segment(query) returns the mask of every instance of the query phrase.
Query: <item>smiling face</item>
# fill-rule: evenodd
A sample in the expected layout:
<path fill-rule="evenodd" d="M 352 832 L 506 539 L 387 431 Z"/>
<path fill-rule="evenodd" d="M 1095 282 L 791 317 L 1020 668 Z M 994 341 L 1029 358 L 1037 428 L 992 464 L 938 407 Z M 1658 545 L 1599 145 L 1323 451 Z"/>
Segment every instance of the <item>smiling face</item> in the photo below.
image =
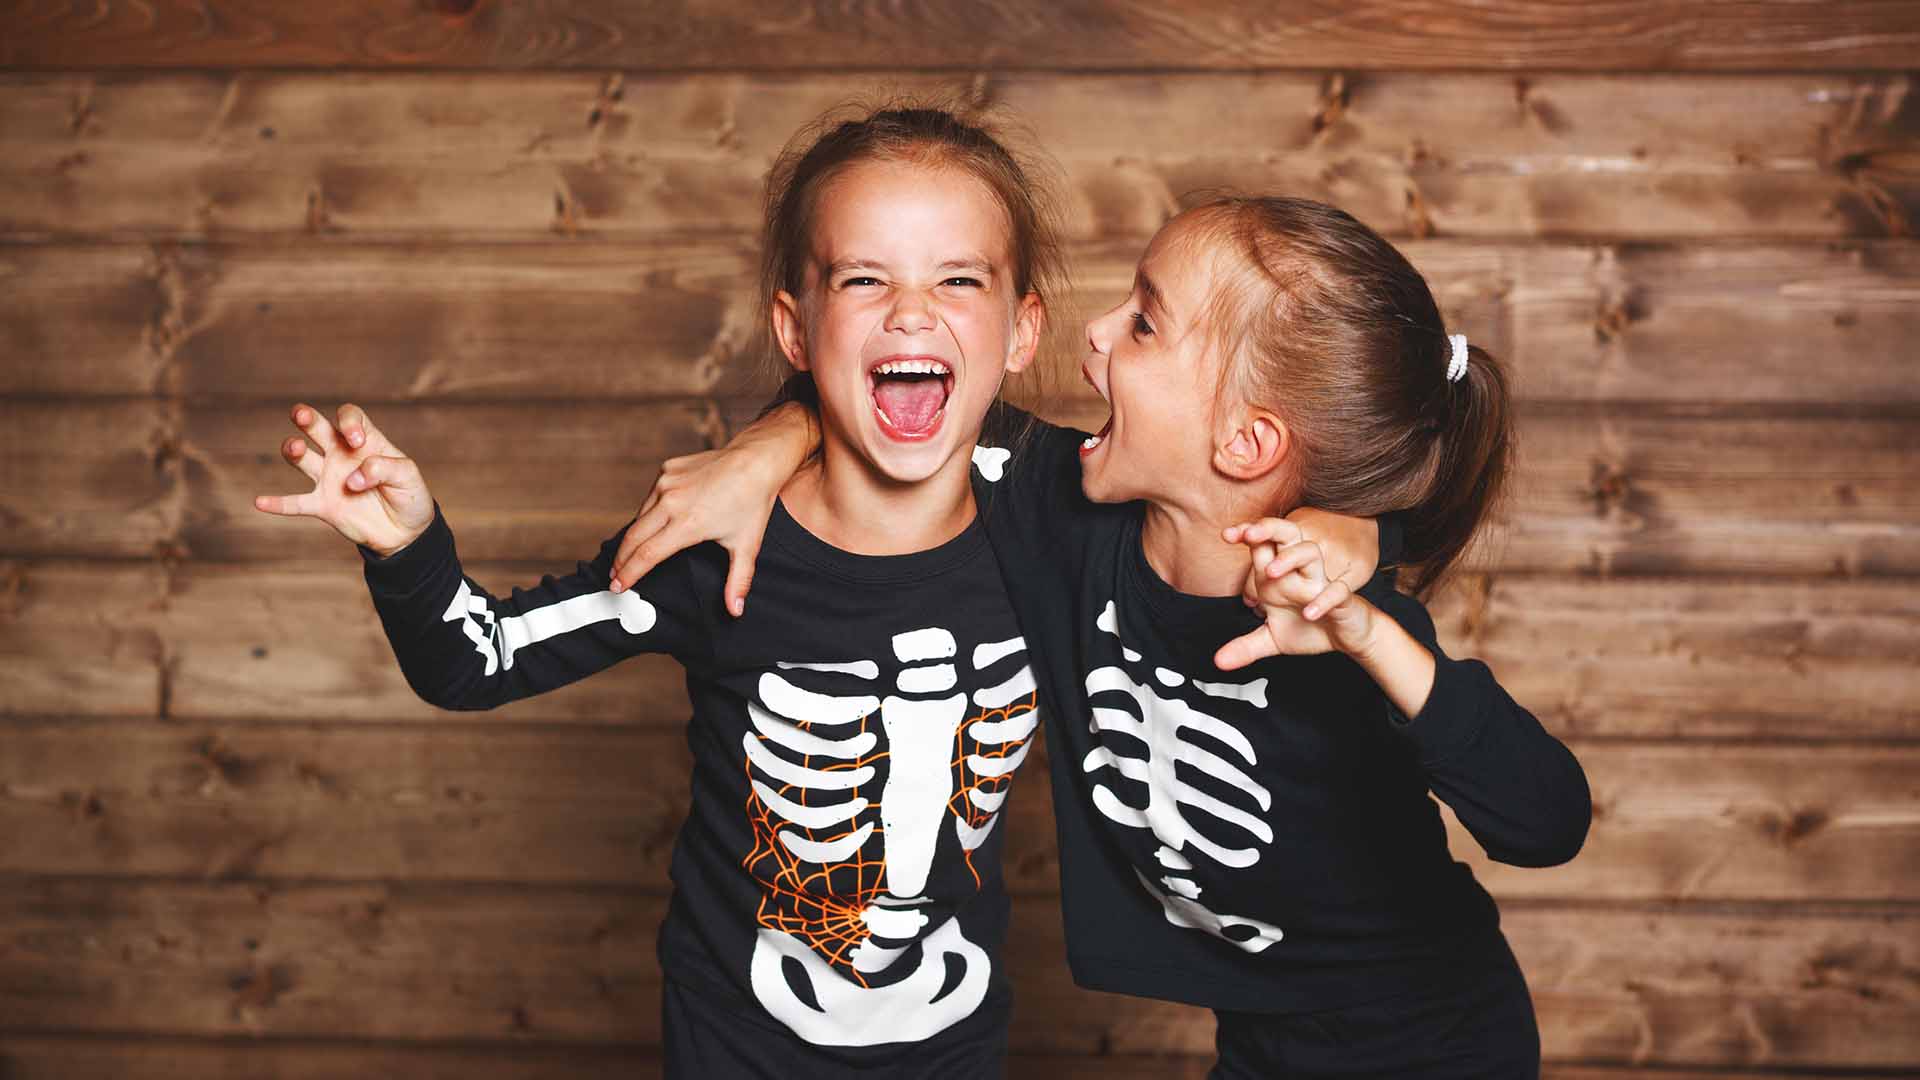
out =
<path fill-rule="evenodd" d="M 1037 344 L 1041 313 L 1038 297 L 1015 294 L 1008 215 L 987 185 L 964 171 L 935 165 L 867 160 L 847 167 L 820 189 L 811 224 L 810 246 L 799 296 L 782 291 L 775 296 L 772 315 L 776 339 L 793 367 L 811 372 L 818 388 L 826 459 L 860 460 L 875 475 L 896 483 L 918 483 L 946 470 L 962 478 L 985 414 L 1006 374 L 1026 367 Z"/>
<path fill-rule="evenodd" d="M 1158 232 L 1137 267 L 1132 290 L 1119 305 L 1088 322 L 1088 351 L 1082 374 L 1109 404 L 1113 414 L 1104 428 L 1081 447 L 1083 491 L 1096 503 L 1144 499 L 1163 506 L 1193 505 L 1213 491 L 1220 478 L 1213 465 L 1219 439 L 1216 403 L 1223 359 L 1213 337 L 1203 324 L 1218 272 L 1209 246 L 1190 223 L 1178 218 Z"/>

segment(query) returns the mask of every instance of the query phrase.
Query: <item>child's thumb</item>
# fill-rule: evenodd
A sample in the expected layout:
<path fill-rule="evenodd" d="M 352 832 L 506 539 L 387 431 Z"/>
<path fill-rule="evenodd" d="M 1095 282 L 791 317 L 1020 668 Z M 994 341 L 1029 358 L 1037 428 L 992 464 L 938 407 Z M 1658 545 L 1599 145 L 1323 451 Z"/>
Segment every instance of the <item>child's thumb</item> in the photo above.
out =
<path fill-rule="evenodd" d="M 1216 667 L 1223 671 L 1233 671 L 1265 658 L 1278 655 L 1278 648 L 1265 623 L 1223 645 L 1215 653 L 1214 660 Z"/>

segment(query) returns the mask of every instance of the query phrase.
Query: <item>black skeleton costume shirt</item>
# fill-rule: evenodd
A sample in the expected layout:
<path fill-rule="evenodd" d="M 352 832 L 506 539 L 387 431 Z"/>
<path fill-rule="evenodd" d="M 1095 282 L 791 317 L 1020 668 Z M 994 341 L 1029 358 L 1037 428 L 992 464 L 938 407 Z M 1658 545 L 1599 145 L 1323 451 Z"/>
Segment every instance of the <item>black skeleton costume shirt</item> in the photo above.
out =
<path fill-rule="evenodd" d="M 898 556 L 860 556 L 832 547 L 807 532 L 778 506 L 765 539 L 750 605 L 738 620 L 721 608 L 727 553 L 712 543 L 682 551 L 622 594 L 608 591 L 611 566 L 626 525 L 573 573 L 495 598 L 464 575 L 439 506 L 428 532 L 388 559 L 362 547 L 366 582 L 407 681 L 424 700 L 446 709 L 486 709 L 570 683 L 641 652 L 670 653 L 684 665 L 693 708 L 691 806 L 672 853 L 673 895 L 659 941 L 664 975 L 776 1033 L 782 1029 L 852 1065 L 910 1057 L 910 1044 L 933 1038 L 991 1037 L 1005 1025 L 1009 995 L 998 958 L 1008 919 L 997 824 L 1039 721 L 1027 654 L 978 516 L 958 537 L 929 550 Z M 973 482 L 978 493 L 999 473 L 1005 451 L 976 451 Z"/>
<path fill-rule="evenodd" d="M 1082 495 L 1077 451 L 1086 433 L 1040 425 L 1031 438 L 1000 440 L 1016 452 L 982 513 L 1032 656 L 1048 730 L 1069 961 L 1080 985 L 1228 1010 L 1274 1013 L 1334 1008 L 1402 991 L 1493 944 L 1498 911 L 1467 866 L 1453 860 L 1433 793 L 1446 802 L 1493 859 L 1521 865 L 1549 865 L 1573 857 L 1591 817 L 1585 776 L 1572 754 L 1499 686 L 1483 663 L 1444 656 L 1426 610 L 1381 572 L 1361 592 L 1436 654 L 1436 683 L 1420 715 L 1404 718 L 1360 666 L 1341 654 L 1271 658 L 1229 673 L 1212 664 L 1216 648 L 1261 623 L 1238 597 L 1201 597 L 1177 592 L 1151 569 L 1139 540 L 1145 504 L 1097 505 Z M 1397 556 L 1398 528 L 1383 518 L 1381 566 Z M 1017 428 L 1021 417 L 1008 409 L 989 429 Z"/>

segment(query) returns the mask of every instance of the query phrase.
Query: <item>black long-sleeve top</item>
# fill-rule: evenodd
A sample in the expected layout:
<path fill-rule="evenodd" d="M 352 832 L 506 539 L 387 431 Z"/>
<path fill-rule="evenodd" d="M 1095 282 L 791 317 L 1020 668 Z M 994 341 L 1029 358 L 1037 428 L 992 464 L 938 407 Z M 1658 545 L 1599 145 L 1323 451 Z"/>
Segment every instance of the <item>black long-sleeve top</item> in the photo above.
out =
<path fill-rule="evenodd" d="M 1054 786 L 1069 960 L 1081 985 L 1231 1010 L 1279 1012 L 1336 1007 L 1401 990 L 1488 945 L 1498 931 L 1496 906 L 1465 865 L 1452 859 L 1434 794 L 1446 803 L 1493 859 L 1532 867 L 1564 862 L 1581 847 L 1590 819 L 1589 789 L 1576 758 L 1502 689 L 1482 662 L 1445 656 L 1426 609 L 1381 572 L 1361 592 L 1434 653 L 1434 689 L 1418 715 L 1406 718 L 1357 664 L 1340 654 L 1270 658 L 1229 674 L 1213 667 L 1213 651 L 1261 621 L 1237 598 L 1182 595 L 1155 574 L 1141 549 L 1144 504 L 1095 505 L 1080 492 L 1079 432 L 1043 426 L 1031 439 L 1011 441 L 1013 456 L 984 513 L 1010 597 L 1035 658 Z M 1382 546 L 1398 546 L 1389 521 Z"/>
<path fill-rule="evenodd" d="M 676 554 L 622 594 L 607 588 L 624 525 L 573 571 L 494 597 L 463 572 L 449 526 L 437 507 L 428 531 L 390 558 L 361 547 L 366 583 L 405 677 L 422 699 L 446 709 L 485 709 L 562 686 L 642 652 L 668 652 L 684 664 L 694 713 L 686 731 L 693 758 L 690 805 L 670 862 L 674 891 L 659 941 L 663 973 L 742 1018 L 740 1038 L 783 1029 L 851 1066 L 908 1067 L 926 1039 L 1003 1046 L 1009 996 L 999 956 L 1009 914 L 1001 870 L 1004 805 L 1039 722 L 1026 651 L 978 518 L 956 538 L 929 550 L 894 556 L 861 556 L 826 545 L 777 507 L 765 541 L 753 603 L 739 620 L 720 608 L 727 553 L 710 543 Z"/>

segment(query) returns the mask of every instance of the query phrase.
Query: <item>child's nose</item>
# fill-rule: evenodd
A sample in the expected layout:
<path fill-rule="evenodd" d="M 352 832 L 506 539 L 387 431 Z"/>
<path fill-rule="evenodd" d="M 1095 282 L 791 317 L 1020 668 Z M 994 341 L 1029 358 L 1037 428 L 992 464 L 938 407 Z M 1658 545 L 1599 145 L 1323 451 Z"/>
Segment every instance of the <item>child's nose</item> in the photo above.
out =
<path fill-rule="evenodd" d="M 1116 309 L 1094 317 L 1086 325 L 1087 342 L 1092 351 L 1104 356 L 1111 351 L 1111 346 Z"/>
<path fill-rule="evenodd" d="M 937 321 L 931 300 L 918 289 L 897 289 L 887 323 L 887 329 L 897 329 L 908 333 L 932 328 Z"/>

